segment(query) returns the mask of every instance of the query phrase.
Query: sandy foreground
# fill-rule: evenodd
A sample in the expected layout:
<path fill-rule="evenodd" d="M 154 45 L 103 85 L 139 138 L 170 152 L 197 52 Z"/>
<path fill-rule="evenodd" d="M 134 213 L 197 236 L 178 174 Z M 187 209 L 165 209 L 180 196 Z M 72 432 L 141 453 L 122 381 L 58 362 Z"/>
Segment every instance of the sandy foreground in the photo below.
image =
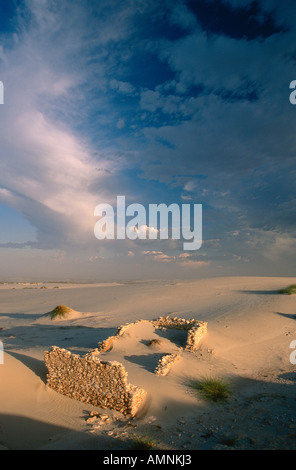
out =
<path fill-rule="evenodd" d="M 189 281 L 156 281 L 90 284 L 40 283 L 36 284 L 8 283 L 0 284 L 0 339 L 4 346 L 4 364 L 0 364 L 0 449 L 84 449 L 111 450 L 130 449 L 135 436 L 148 440 L 153 444 L 153 449 L 296 449 L 296 366 L 290 362 L 292 340 L 296 340 L 296 296 L 278 295 L 278 290 L 296 282 L 296 278 L 252 277 L 231 277 Z M 178 350 L 181 340 L 180 335 L 164 335 L 160 346 L 147 348 L 147 340 L 155 338 L 155 332 L 149 323 L 140 325 L 108 352 L 102 353 L 102 359 L 122 362 L 128 372 L 129 382 L 148 391 L 147 401 L 138 416 L 131 419 L 111 410 L 98 408 L 66 397 L 47 387 L 44 353 L 54 345 L 67 349 L 76 354 L 84 354 L 97 347 L 97 343 L 116 333 L 118 326 L 139 320 L 150 320 L 167 315 L 208 322 L 208 332 L 201 342 L 198 351 L 185 353 L 166 377 L 156 376 L 153 371 L 161 354 Z M 217 377 L 227 379 L 233 393 L 225 403 L 206 402 L 190 384 L 205 377 Z M 64 304 L 79 312 L 68 319 L 53 321 L 45 314 L 60 304 Z"/>

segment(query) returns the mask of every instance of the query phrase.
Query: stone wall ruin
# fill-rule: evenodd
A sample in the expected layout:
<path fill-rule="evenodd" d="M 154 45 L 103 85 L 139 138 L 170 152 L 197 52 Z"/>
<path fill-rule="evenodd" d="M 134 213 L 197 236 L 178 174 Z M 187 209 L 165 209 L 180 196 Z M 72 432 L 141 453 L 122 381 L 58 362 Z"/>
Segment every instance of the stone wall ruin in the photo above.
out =
<path fill-rule="evenodd" d="M 164 317 L 159 317 L 158 319 L 150 321 L 150 322 L 156 329 L 160 329 L 164 330 L 169 329 L 180 330 L 184 330 L 188 332 L 187 335 L 186 344 L 183 349 L 190 351 L 193 351 L 197 349 L 200 341 L 204 335 L 207 331 L 207 323 L 193 319 L 186 319 L 175 317 L 171 318 L 168 316 Z M 128 323 L 117 328 L 117 334 L 109 337 L 101 342 L 98 343 L 98 350 L 101 352 L 106 352 L 112 348 L 114 341 L 125 334 L 131 328 L 135 325 L 139 323 L 143 322 L 143 320 L 139 320 L 132 323 Z"/>
<path fill-rule="evenodd" d="M 120 362 L 100 360 L 100 353 L 109 351 L 117 340 L 136 324 L 147 320 L 140 320 L 133 323 L 126 324 L 119 327 L 116 335 L 108 337 L 103 341 L 98 343 L 98 348 L 91 351 L 84 356 L 80 356 L 64 349 L 53 346 L 50 351 L 44 353 L 46 367 L 48 371 L 46 384 L 54 390 L 71 398 L 100 407 L 113 409 L 129 416 L 135 416 L 144 403 L 147 395 L 145 390 L 128 383 L 128 375 L 124 366 Z M 186 343 L 179 351 L 193 351 L 197 349 L 201 339 L 207 331 L 207 323 L 193 319 L 189 320 L 166 316 L 157 319 L 150 322 L 155 328 L 164 331 L 168 329 L 183 330 L 187 332 Z M 181 358 L 180 354 L 165 354 L 160 359 L 154 372 L 158 377 L 167 375 L 175 363 Z"/>
<path fill-rule="evenodd" d="M 89 353 L 81 357 L 66 350 L 53 346 L 50 352 L 45 352 L 45 363 L 48 370 L 47 381 L 48 386 L 60 393 L 74 399 L 97 406 L 104 408 L 110 408 L 118 411 L 126 415 L 134 416 L 146 398 L 146 391 L 128 383 L 127 377 L 128 375 L 123 365 L 118 362 L 112 361 L 113 362 L 100 361 L 96 353 Z"/>

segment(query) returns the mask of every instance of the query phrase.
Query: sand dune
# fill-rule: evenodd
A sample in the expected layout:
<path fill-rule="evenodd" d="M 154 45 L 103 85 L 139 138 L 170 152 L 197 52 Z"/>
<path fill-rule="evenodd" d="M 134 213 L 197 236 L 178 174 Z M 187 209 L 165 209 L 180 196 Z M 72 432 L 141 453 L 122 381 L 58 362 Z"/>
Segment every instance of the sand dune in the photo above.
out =
<path fill-rule="evenodd" d="M 50 319 L 51 321 L 58 322 L 62 322 L 66 320 L 71 320 L 79 318 L 83 316 L 83 313 L 75 310 L 67 306 L 62 304 L 57 306 L 52 310 L 41 317 L 42 318 Z"/>
<path fill-rule="evenodd" d="M 295 282 L 295 278 L 236 277 L 172 282 L 146 282 L 82 285 L 58 284 L 59 289 L 48 288 L 24 289 L 9 283 L 1 287 L 0 339 L 4 345 L 4 364 L 0 365 L 0 446 L 10 449 L 23 448 L 39 449 L 74 448 L 91 449 L 128 448 L 134 435 L 149 435 L 155 442 L 155 448 L 191 449 L 228 448 L 295 448 L 295 365 L 290 363 L 291 342 L 296 339 L 296 296 L 278 295 L 278 290 Z M 98 342 L 116 334 L 118 326 L 138 320 L 148 320 L 138 324 L 115 342 L 110 350 L 101 353 L 101 359 L 121 362 L 127 370 L 129 382 L 147 390 L 148 398 L 140 414 L 132 420 L 110 409 L 102 409 L 71 399 L 52 390 L 45 383 L 44 351 L 55 345 L 78 354 L 85 354 L 98 346 Z M 190 352 L 183 349 L 184 332 L 155 330 L 149 321 L 166 315 L 208 322 L 208 330 L 196 351 Z M 228 380 L 233 392 L 228 401 L 222 404 L 215 404 L 205 401 L 190 385 L 206 376 L 221 377 Z M 158 376 L 154 373 L 158 361 L 163 355 L 177 353 L 181 356 L 166 377 Z M 54 320 L 44 314 L 62 304 L 69 305 L 72 310 L 64 319 Z"/>

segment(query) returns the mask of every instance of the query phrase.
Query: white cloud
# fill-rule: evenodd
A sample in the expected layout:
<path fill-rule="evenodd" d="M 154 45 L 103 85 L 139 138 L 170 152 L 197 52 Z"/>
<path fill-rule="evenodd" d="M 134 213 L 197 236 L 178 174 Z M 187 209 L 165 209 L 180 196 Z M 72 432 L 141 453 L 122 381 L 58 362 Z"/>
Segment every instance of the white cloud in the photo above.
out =
<path fill-rule="evenodd" d="M 53 42 L 53 31 L 61 35 L 61 29 L 64 25 L 64 20 L 51 9 L 51 2 L 32 1 L 28 2 L 34 18 L 31 26 L 20 28 L 19 35 L 10 49 L 6 48 L 3 53 L 5 68 L 0 66 L 0 70 L 5 84 L 6 102 L 0 109 L 1 125 L 0 129 L 1 151 L 2 157 L 0 163 L 0 199 L 2 203 L 9 205 L 23 214 L 38 230 L 38 243 L 48 245 L 52 235 L 52 243 L 70 244 L 74 243 L 83 244 L 86 238 L 92 241 L 94 224 L 93 213 L 94 208 L 102 197 L 106 203 L 107 195 L 102 192 L 94 193 L 93 186 L 97 186 L 109 176 L 107 172 L 113 164 L 101 158 L 99 164 L 104 171 L 99 173 L 94 170 L 98 165 L 98 157 L 94 158 L 92 148 L 63 120 L 59 119 L 59 112 L 66 116 L 71 110 L 71 103 L 75 102 L 76 87 L 85 79 L 84 70 L 75 69 L 76 74 L 69 74 L 69 68 L 74 66 L 71 52 L 77 52 L 81 46 L 83 30 L 79 30 L 75 43 L 72 42 L 73 30 L 62 30 L 65 41 L 58 45 L 59 38 Z M 50 41 L 50 49 L 46 41 Z M 57 61 L 53 62 L 53 54 Z"/>
<path fill-rule="evenodd" d="M 199 260 L 195 259 L 195 255 L 191 255 L 188 253 L 181 253 L 173 255 L 170 255 L 162 251 L 150 250 L 146 250 L 141 253 L 146 256 L 148 259 L 151 258 L 155 261 L 169 263 L 174 263 L 175 266 L 194 268 L 195 267 L 201 267 L 209 265 L 211 261 Z"/>
<path fill-rule="evenodd" d="M 110 82 L 110 86 L 112 89 L 124 94 L 130 94 L 135 92 L 135 87 L 130 83 L 121 81 L 114 79 L 113 78 Z"/>
<path fill-rule="evenodd" d="M 188 268 L 198 268 L 207 266 L 211 263 L 209 261 L 205 261 L 189 260 L 185 260 L 187 261 L 182 261 L 180 264 L 180 266 Z"/>
<path fill-rule="evenodd" d="M 119 129 L 123 129 L 125 126 L 125 120 L 124 118 L 120 118 L 117 123 L 117 126 L 115 126 Z"/>

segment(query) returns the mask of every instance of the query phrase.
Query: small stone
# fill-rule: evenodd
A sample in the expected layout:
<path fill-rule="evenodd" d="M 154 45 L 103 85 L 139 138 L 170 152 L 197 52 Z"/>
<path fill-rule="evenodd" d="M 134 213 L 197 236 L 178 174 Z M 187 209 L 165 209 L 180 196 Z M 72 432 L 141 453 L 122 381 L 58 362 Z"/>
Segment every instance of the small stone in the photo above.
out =
<path fill-rule="evenodd" d="M 147 418 L 146 422 L 149 424 L 150 424 L 156 421 L 156 417 L 152 416 L 148 417 L 150 418 Z"/>
<path fill-rule="evenodd" d="M 98 417 L 96 416 L 92 416 L 94 417 L 89 417 L 91 418 L 86 419 L 86 421 L 88 424 L 92 424 L 96 422 L 98 419 Z"/>
<path fill-rule="evenodd" d="M 109 419 L 109 416 L 106 414 L 104 414 L 100 416 L 101 420 L 105 421 Z"/>

